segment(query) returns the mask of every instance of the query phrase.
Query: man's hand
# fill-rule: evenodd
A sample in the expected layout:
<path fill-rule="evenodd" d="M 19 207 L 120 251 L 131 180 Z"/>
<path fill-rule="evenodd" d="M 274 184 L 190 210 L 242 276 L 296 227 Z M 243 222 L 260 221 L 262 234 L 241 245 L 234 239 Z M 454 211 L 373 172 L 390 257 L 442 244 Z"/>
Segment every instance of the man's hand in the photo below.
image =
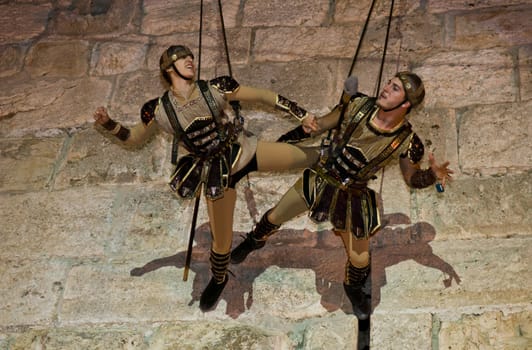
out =
<path fill-rule="evenodd" d="M 437 164 L 433 154 L 429 152 L 428 158 L 430 166 L 430 167 L 444 188 L 447 180 L 452 180 L 452 176 L 450 176 L 454 173 L 450 168 L 449 170 L 448 165 L 451 163 L 447 161 L 441 164 Z"/>
<path fill-rule="evenodd" d="M 309 113 L 301 122 L 303 129 L 306 133 L 309 133 L 314 132 L 318 130 L 318 126 L 317 119 L 315 115 Z"/>
<path fill-rule="evenodd" d="M 103 107 L 98 107 L 93 115 L 93 117 L 96 123 L 100 125 L 103 125 L 109 122 L 110 118 L 108 114 L 106 109 Z"/>

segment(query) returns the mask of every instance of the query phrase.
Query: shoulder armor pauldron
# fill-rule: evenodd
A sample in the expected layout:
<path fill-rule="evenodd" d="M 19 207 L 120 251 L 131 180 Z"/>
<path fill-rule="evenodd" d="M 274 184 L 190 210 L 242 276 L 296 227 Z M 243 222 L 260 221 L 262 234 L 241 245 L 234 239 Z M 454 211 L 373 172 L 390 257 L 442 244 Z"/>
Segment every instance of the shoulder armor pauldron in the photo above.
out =
<path fill-rule="evenodd" d="M 160 99 L 156 98 L 149 101 L 144 104 L 141 110 L 141 118 L 142 122 L 146 125 L 149 125 L 155 118 L 155 111 L 159 103 L 159 100 Z"/>
<path fill-rule="evenodd" d="M 239 84 L 236 80 L 229 76 L 221 76 L 210 80 L 210 84 L 218 90 L 223 93 L 230 93 L 234 92 L 239 88 Z"/>
<path fill-rule="evenodd" d="M 424 153 L 424 146 L 420 138 L 414 133 L 410 142 L 409 147 L 408 145 L 407 155 L 411 162 L 415 164 L 421 161 L 423 157 Z"/>
<path fill-rule="evenodd" d="M 369 96 L 365 94 L 360 92 L 356 92 L 355 94 L 350 97 L 350 100 L 355 100 L 357 98 L 370 98 Z"/>

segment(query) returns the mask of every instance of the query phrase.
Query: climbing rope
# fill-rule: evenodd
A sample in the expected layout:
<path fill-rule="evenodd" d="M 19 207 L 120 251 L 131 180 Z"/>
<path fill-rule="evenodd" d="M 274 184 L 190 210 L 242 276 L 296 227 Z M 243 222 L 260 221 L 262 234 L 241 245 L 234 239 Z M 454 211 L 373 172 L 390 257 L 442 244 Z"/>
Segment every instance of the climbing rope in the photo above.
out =
<path fill-rule="evenodd" d="M 348 79 L 351 75 L 357 62 L 358 57 L 373 11 L 376 0 L 372 0 L 365 22 L 360 34 L 359 39 L 347 76 Z M 391 25 L 394 4 L 394 0 L 391 0 L 390 11 L 388 18 L 387 29 L 379 71 L 376 83 L 376 90 L 373 95 L 377 95 L 380 88 L 380 82 L 382 78 L 382 74 L 387 50 L 388 44 L 389 33 Z M 338 123 L 338 127 L 341 125 L 347 108 L 347 104 L 343 103 L 344 93 L 343 91 L 339 99 L 339 104 L 343 105 Z M 322 140 L 322 149 L 331 144 L 334 131 L 332 128 L 328 133 L 327 137 Z"/>
<path fill-rule="evenodd" d="M 391 0 L 390 10 L 388 19 L 387 28 L 383 53 L 380 66 L 379 74 L 375 91 L 374 95 L 377 95 L 379 93 L 383 70 L 388 44 L 389 35 L 393 13 L 394 4 L 394 0 Z M 383 167 L 381 173 L 380 185 L 378 194 L 381 195 L 383 186 L 385 170 L 385 167 Z M 398 65 L 399 60 L 400 48 L 398 54 L 396 70 Z"/>
<path fill-rule="evenodd" d="M 220 19 L 221 31 L 223 39 L 224 49 L 228 74 L 231 78 L 233 76 L 227 38 L 221 0 L 218 0 L 218 7 Z M 256 218 L 258 214 L 256 208 L 256 204 L 253 193 L 251 189 L 251 185 L 249 175 L 246 175 L 247 182 L 244 193 L 250 216 L 256 225 L 258 221 Z M 230 104 L 235 114 L 234 121 L 236 129 L 244 130 L 244 120 L 240 113 L 241 107 L 239 101 L 231 101 Z M 198 60 L 198 79 L 200 79 L 201 69 L 201 53 L 202 45 L 203 23 L 203 0 L 200 1 L 200 18 Z"/>
<path fill-rule="evenodd" d="M 348 72 L 347 77 L 351 76 L 352 73 L 356 63 L 361 47 L 364 38 L 366 33 L 367 29 L 374 7 L 376 0 L 373 0 L 368 11 L 364 25 L 362 29 L 356 49 L 354 54 L 353 57 L 350 68 Z M 340 104 L 342 101 L 342 95 L 340 98 Z"/>
<path fill-rule="evenodd" d="M 226 33 L 224 21 L 223 12 L 221 1 L 222 0 L 218 0 L 218 4 L 221 23 L 222 32 L 224 44 L 225 53 L 227 64 L 229 76 L 233 77 L 232 76 L 232 72 L 230 60 L 228 47 Z"/>
<path fill-rule="evenodd" d="M 390 10 L 388 18 L 387 28 L 385 37 L 385 41 L 382 55 L 377 84 L 374 95 L 378 94 L 380 90 L 380 86 L 382 78 L 383 70 L 384 65 L 387 51 L 389 36 L 389 35 L 393 13 L 394 4 L 394 0 L 391 0 Z"/>

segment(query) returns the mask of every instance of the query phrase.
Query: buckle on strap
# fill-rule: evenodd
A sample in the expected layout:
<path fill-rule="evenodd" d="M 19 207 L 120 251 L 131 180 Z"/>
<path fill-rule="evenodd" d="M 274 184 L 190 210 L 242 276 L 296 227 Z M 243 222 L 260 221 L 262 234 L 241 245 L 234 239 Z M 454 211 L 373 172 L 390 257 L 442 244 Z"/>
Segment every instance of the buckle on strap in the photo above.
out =
<path fill-rule="evenodd" d="M 367 188 L 367 181 L 358 181 L 351 178 L 341 179 L 334 173 L 329 172 L 320 166 L 318 166 L 314 169 L 321 178 L 330 184 L 344 191 L 357 195 L 361 194 L 363 190 Z"/>

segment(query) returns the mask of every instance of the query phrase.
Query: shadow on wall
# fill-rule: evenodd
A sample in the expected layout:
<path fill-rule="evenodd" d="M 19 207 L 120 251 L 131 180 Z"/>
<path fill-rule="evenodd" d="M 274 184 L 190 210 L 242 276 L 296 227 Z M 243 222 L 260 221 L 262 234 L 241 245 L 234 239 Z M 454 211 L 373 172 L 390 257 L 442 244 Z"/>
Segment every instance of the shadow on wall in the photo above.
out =
<path fill-rule="evenodd" d="M 304 230 L 281 230 L 268 240 L 264 248 L 251 253 L 243 263 L 229 267 L 232 274 L 221 296 L 227 303 L 226 314 L 235 319 L 253 304 L 253 281 L 269 267 L 312 269 L 315 273 L 316 290 L 321 296 L 321 305 L 331 313 L 340 309 L 346 313 L 352 314 L 351 304 L 344 293 L 343 286 L 344 267 L 346 262 L 346 255 L 340 238 L 331 239 L 332 231 L 325 231 L 314 233 Z M 436 235 L 435 229 L 428 223 L 422 222 L 411 224 L 410 220 L 405 214 L 391 214 L 383 216 L 384 227 L 372 237 L 371 246 L 372 255 L 371 292 L 372 305 L 373 309 L 380 303 L 380 290 L 386 283 L 385 268 L 412 259 L 424 266 L 438 269 L 448 277 L 443 281 L 445 288 L 450 287 L 453 279 L 459 284 L 461 280 L 452 266 L 433 253 L 430 243 Z M 210 234 L 208 222 L 196 228 L 196 244 L 192 256 L 191 270 L 195 272 L 192 295 L 189 305 L 199 300 L 201 293 L 211 278 L 209 267 Z M 184 268 L 186 252 L 181 252 L 172 256 L 156 259 L 143 266 L 131 270 L 131 276 L 141 276 L 162 267 Z M 318 235 L 312 239 L 305 239 L 312 235 Z M 240 239 L 235 239 L 235 244 L 239 243 Z M 309 240 L 316 244 L 309 245 Z"/>

